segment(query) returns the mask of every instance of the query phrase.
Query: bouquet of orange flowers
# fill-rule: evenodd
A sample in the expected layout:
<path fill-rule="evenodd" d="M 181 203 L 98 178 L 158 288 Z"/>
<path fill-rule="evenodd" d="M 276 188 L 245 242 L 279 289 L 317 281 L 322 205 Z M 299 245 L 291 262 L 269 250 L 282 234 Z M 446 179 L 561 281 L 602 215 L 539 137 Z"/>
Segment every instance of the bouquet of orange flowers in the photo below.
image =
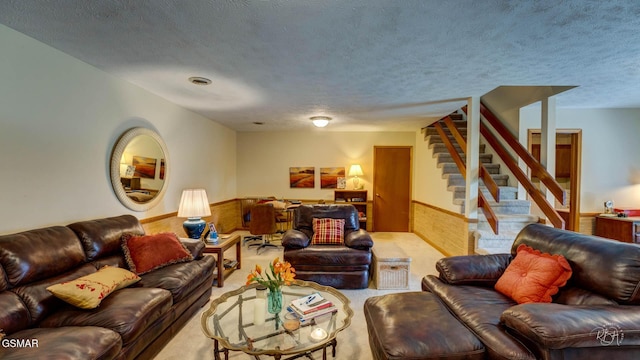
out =
<path fill-rule="evenodd" d="M 270 273 L 266 271 L 263 273 L 262 269 L 257 263 L 255 268 L 247 277 L 246 285 L 256 282 L 266 287 L 271 291 L 276 291 L 283 285 L 290 285 L 295 276 L 295 270 L 289 262 L 280 262 L 279 258 L 275 258 L 272 263 L 269 264 Z"/>

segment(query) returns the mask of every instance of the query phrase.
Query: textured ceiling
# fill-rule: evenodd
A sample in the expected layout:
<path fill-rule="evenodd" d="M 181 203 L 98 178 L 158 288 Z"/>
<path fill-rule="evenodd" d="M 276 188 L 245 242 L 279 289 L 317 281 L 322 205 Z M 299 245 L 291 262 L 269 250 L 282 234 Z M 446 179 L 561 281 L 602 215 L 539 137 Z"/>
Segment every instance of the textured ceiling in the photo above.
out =
<path fill-rule="evenodd" d="M 83 61 L 238 131 L 311 130 L 309 116 L 326 115 L 335 118 L 326 130 L 414 130 L 459 107 L 463 98 L 483 95 L 500 86 L 574 85 L 578 86 L 557 96 L 558 107 L 640 107 L 640 0 L 619 1 L 583 0 L 556 1 L 440 0 L 172 0 L 69 0 L 65 1 L 3 0 L 0 4 L 0 22 Z M 208 86 L 194 86 L 186 80 L 192 76 L 206 76 L 214 82 Z M 266 123 L 261 126 L 252 124 L 255 120 Z"/>

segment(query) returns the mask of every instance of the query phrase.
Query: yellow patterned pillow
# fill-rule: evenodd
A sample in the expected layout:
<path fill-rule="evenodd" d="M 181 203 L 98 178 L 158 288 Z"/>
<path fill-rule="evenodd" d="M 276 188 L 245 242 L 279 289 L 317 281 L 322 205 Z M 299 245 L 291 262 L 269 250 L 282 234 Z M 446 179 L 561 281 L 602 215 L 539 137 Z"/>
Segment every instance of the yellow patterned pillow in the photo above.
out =
<path fill-rule="evenodd" d="M 98 307 L 103 299 L 116 290 L 126 287 L 139 281 L 140 277 L 128 270 L 116 267 L 106 266 L 92 274 L 84 276 L 74 280 L 46 287 L 53 295 L 70 304 L 83 309 L 92 309 Z"/>

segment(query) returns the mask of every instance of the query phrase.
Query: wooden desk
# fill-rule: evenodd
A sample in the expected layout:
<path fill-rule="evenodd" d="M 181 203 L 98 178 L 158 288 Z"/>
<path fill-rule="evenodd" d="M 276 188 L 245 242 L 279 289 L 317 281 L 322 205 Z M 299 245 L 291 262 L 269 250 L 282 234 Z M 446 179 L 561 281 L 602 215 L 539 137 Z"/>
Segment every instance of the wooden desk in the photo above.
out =
<path fill-rule="evenodd" d="M 616 240 L 623 242 L 634 243 L 640 243 L 640 217 L 618 217 L 596 216 L 596 224 L 595 235 Z"/>
<path fill-rule="evenodd" d="M 224 279 L 236 269 L 241 269 L 241 239 L 240 235 L 220 235 L 218 242 L 218 244 L 207 243 L 204 252 L 216 255 L 217 267 L 217 287 L 224 287 Z M 236 248 L 236 259 L 237 263 L 234 267 L 228 268 L 224 268 L 224 252 L 233 246 L 234 244 Z M 228 236 L 227 239 L 223 237 Z"/>

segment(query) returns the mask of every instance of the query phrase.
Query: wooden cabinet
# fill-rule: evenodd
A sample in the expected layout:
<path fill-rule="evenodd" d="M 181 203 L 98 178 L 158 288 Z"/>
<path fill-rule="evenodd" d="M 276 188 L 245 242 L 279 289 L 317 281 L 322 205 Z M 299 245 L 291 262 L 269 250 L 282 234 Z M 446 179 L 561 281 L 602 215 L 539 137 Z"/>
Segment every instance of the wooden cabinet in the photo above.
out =
<path fill-rule="evenodd" d="M 138 177 L 130 177 L 132 178 L 121 177 L 121 182 L 125 189 L 136 190 L 142 189 L 141 188 L 141 179 Z"/>
<path fill-rule="evenodd" d="M 360 228 L 367 230 L 367 190 L 335 190 L 334 197 L 334 202 L 338 204 L 347 203 L 355 206 L 359 214 L 359 218 Z"/>
<path fill-rule="evenodd" d="M 640 243 L 640 217 L 618 217 L 596 216 L 596 226 L 595 235 L 616 240 L 623 242 L 634 243 Z"/>

